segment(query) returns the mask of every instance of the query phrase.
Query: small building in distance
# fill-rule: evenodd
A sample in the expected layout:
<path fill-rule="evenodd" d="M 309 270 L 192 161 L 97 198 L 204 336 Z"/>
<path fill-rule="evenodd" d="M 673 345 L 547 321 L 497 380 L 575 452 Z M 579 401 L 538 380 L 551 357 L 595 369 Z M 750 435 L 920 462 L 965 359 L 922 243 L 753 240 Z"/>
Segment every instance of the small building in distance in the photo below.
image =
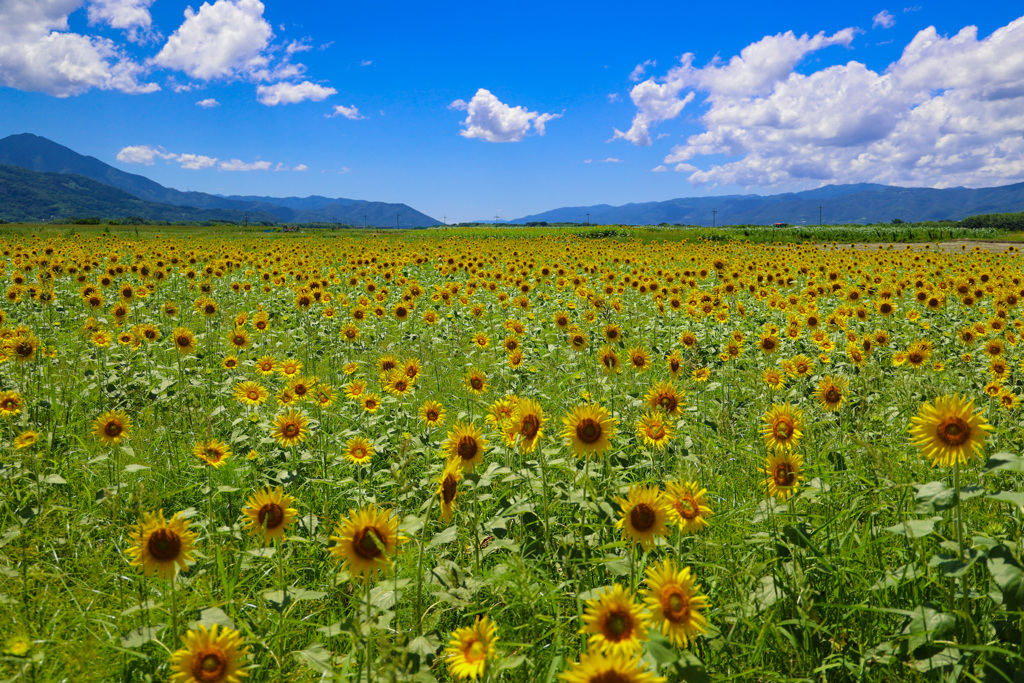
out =
<path fill-rule="evenodd" d="M 789 223 L 784 223 L 778 222 L 773 224 L 773 227 L 778 228 L 782 228 L 789 227 Z"/>

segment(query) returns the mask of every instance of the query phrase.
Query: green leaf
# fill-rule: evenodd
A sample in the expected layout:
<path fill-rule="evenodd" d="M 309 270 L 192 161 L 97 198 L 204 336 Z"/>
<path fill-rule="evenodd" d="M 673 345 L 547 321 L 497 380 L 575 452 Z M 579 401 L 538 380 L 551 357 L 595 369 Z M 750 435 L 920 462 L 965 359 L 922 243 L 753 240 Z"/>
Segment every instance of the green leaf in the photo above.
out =
<path fill-rule="evenodd" d="M 509 670 L 513 670 L 521 666 L 526 660 L 525 656 L 521 655 L 517 655 L 515 656 L 507 656 L 499 658 L 499 661 L 496 667 L 495 666 L 496 671 Z"/>
<path fill-rule="evenodd" d="M 282 611 L 294 602 L 302 600 L 316 600 L 321 599 L 327 596 L 326 592 L 308 590 L 300 588 L 289 588 L 284 591 L 280 590 L 273 590 L 264 592 L 263 595 L 272 608 L 278 611 Z"/>
<path fill-rule="evenodd" d="M 314 641 L 308 645 L 305 649 L 293 653 L 293 656 L 303 664 L 316 671 L 327 676 L 333 673 L 332 659 L 332 655 L 321 643 Z"/>
<path fill-rule="evenodd" d="M 428 548 L 433 548 L 453 542 L 457 539 L 458 531 L 457 525 L 453 525 L 434 535 L 431 539 L 428 545 Z"/>
<path fill-rule="evenodd" d="M 929 518 L 905 520 L 897 524 L 883 529 L 887 532 L 913 539 L 924 537 L 933 533 L 936 525 L 942 518 L 938 516 L 934 516 Z"/>
<path fill-rule="evenodd" d="M 902 635 L 909 636 L 909 647 L 911 651 L 922 645 L 937 639 L 941 639 L 955 628 L 956 618 L 951 614 L 940 612 L 927 603 L 914 608 L 912 616 L 903 630 Z"/>
<path fill-rule="evenodd" d="M 956 492 L 941 481 L 935 481 L 915 486 L 915 513 L 933 513 L 952 508 L 956 505 Z"/>
<path fill-rule="evenodd" d="M 124 471 L 127 473 L 132 473 L 148 469 L 151 467 L 137 463 L 133 463 L 125 466 Z"/>
<path fill-rule="evenodd" d="M 154 624 L 150 626 L 142 626 L 131 631 L 120 639 L 120 647 L 132 649 L 137 648 L 151 641 L 158 641 L 160 632 L 165 628 L 165 624 Z"/>
<path fill-rule="evenodd" d="M 219 608 L 215 607 L 201 609 L 199 619 L 194 623 L 197 625 L 202 625 L 208 628 L 215 624 L 222 627 L 234 629 L 236 625 L 225 612 Z"/>
<path fill-rule="evenodd" d="M 55 474 L 51 474 L 46 476 L 42 479 L 43 483 L 63 485 L 68 483 L 65 479 L 59 475 Z"/>
<path fill-rule="evenodd" d="M 1024 458 L 1012 453 L 1004 452 L 999 452 L 990 456 L 983 471 L 985 474 L 1003 470 L 1019 472 L 1024 472 Z"/>
<path fill-rule="evenodd" d="M 1008 491 L 1001 491 L 987 496 L 988 499 L 1011 503 L 1021 508 L 1024 508 L 1024 492 Z"/>
<path fill-rule="evenodd" d="M 943 574 L 951 578 L 958 578 L 962 576 L 980 559 L 984 557 L 982 553 L 977 550 L 969 547 L 966 551 L 966 557 L 962 560 L 957 555 L 937 554 L 929 562 L 930 567 L 937 568 Z"/>
<path fill-rule="evenodd" d="M 409 642 L 406 648 L 410 653 L 416 654 L 423 658 L 433 657 L 436 654 L 441 645 L 437 639 L 430 635 L 424 636 L 421 635 Z"/>
<path fill-rule="evenodd" d="M 998 545 L 990 550 L 987 559 L 986 564 L 993 579 L 999 588 L 1002 595 L 1004 605 L 1010 610 L 1019 610 L 1024 609 L 1024 570 L 1006 545 Z"/>

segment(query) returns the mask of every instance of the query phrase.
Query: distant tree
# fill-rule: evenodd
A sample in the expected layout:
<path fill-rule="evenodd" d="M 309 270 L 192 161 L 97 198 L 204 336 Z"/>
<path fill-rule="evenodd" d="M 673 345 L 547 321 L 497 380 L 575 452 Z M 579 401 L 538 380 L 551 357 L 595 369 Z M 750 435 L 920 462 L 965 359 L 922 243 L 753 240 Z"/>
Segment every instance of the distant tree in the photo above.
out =
<path fill-rule="evenodd" d="M 898 218 L 894 218 L 891 222 L 892 225 L 903 225 L 904 223 L 903 219 Z"/>

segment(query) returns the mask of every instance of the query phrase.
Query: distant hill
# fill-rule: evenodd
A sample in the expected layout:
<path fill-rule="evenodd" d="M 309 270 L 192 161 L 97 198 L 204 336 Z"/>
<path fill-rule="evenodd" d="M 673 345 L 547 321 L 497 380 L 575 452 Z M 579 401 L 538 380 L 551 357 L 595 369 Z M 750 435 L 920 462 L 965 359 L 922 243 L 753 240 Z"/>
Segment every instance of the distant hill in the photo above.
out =
<path fill-rule="evenodd" d="M 697 225 L 758 224 L 788 223 L 793 225 L 818 224 L 820 208 L 822 222 L 829 224 L 855 224 L 887 222 L 897 218 L 909 222 L 940 220 L 959 220 L 973 214 L 1024 211 L 1024 182 L 1011 185 L 974 189 L 960 188 L 942 189 L 897 187 L 873 184 L 831 185 L 804 192 L 773 195 L 736 195 L 671 199 L 666 201 L 628 204 L 621 206 L 599 205 L 560 208 L 510 221 L 519 224 L 536 221 L 557 222 L 584 222 L 589 212 L 589 221 L 595 224 L 655 225 L 661 223 L 675 223 Z"/>
<path fill-rule="evenodd" d="M 254 215 L 272 216 L 269 221 L 298 223 L 322 222 L 393 227 L 398 223 L 403 227 L 426 227 L 440 224 L 440 222 L 404 204 L 313 196 L 305 198 L 292 197 L 280 199 L 271 197 L 239 196 L 227 197 L 199 192 L 184 192 L 163 186 L 143 176 L 121 171 L 93 157 L 83 155 L 45 138 L 27 133 L 0 138 L 0 163 L 44 173 L 76 174 L 124 191 L 143 201 L 187 207 L 236 211 L 238 217 L 229 220 L 243 220 L 247 212 L 250 220 L 265 220 Z"/>
<path fill-rule="evenodd" d="M 148 202 L 131 195 L 124 191 L 79 175 L 56 173 L 41 173 L 10 165 L 0 165 L 0 219 L 11 222 L 43 222 L 62 219 L 81 218 L 123 219 L 132 216 L 154 221 L 225 222 L 239 222 L 245 218 L 242 212 L 220 209 L 201 209 Z M 273 215 L 253 211 L 249 216 L 249 221 L 276 220 Z"/>

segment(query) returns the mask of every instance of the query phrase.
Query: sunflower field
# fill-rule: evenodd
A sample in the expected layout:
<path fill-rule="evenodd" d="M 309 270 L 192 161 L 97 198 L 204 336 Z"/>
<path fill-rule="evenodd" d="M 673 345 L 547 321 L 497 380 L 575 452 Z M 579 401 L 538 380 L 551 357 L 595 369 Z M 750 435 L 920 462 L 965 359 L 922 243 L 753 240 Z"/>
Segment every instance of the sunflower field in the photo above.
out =
<path fill-rule="evenodd" d="M 813 244 L 638 240 L 621 228 L 614 238 L 481 236 L 438 233 L 263 235 L 0 234 L 6 300 L 0 310 L 0 681 L 502 681 L 592 683 L 687 681 L 1024 681 L 1023 489 L 1024 265 L 1018 252 L 942 251 L 931 245 L 854 251 Z"/>

